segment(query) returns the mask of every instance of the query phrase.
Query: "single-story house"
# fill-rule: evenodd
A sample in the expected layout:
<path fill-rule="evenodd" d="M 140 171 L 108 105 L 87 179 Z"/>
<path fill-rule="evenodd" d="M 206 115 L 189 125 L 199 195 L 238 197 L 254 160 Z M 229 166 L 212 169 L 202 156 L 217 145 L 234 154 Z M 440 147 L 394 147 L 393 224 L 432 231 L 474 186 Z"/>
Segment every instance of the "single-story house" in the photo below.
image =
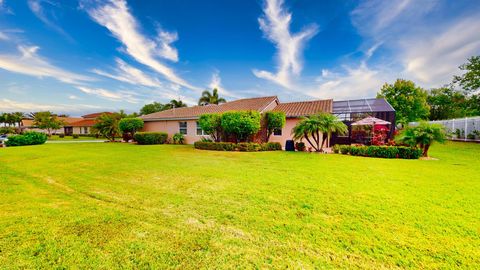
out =
<path fill-rule="evenodd" d="M 145 123 L 143 131 L 148 131 L 167 132 L 170 138 L 176 133 L 182 133 L 185 137 L 186 143 L 191 144 L 207 136 L 198 124 L 198 120 L 201 115 L 207 113 L 219 113 L 237 110 L 255 110 L 261 113 L 272 110 L 275 111 L 283 111 L 286 115 L 286 125 L 280 130 L 275 131 L 270 138 L 270 142 L 279 142 L 284 147 L 287 140 L 292 139 L 292 129 L 302 118 L 308 116 L 321 112 L 334 113 L 334 106 L 335 102 L 331 99 L 282 103 L 279 100 L 276 96 L 269 96 L 267 97 L 249 98 L 236 100 L 218 105 L 211 105 L 176 108 L 141 116 Z M 375 103 L 388 104 L 384 99 L 368 99 L 371 100 L 380 100 Z M 353 115 L 354 112 L 345 111 L 344 115 Z M 394 117 L 394 111 L 392 107 Z"/>
<path fill-rule="evenodd" d="M 103 114 L 111 114 L 111 112 L 98 112 L 100 113 L 95 113 L 84 115 L 80 117 L 57 117 L 65 123 L 60 129 L 51 131 L 52 134 L 63 134 L 67 135 L 78 134 L 91 134 L 91 129 L 95 123 L 95 119 L 99 116 Z M 23 119 L 21 125 L 22 130 L 34 131 L 43 132 L 47 132 L 34 126 L 34 119 Z"/>

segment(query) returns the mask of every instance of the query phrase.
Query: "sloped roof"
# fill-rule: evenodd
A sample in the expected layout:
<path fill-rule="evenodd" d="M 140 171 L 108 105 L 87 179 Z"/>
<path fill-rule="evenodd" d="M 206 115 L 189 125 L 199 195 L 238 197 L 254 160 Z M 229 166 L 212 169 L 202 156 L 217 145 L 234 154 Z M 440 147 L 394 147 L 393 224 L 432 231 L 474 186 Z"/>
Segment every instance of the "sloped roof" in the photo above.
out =
<path fill-rule="evenodd" d="M 83 118 L 75 117 L 58 117 L 56 118 L 63 121 L 66 123 L 65 126 L 71 126 L 71 124 L 78 121 L 83 120 Z M 22 126 L 25 127 L 33 127 L 34 125 L 34 120 L 32 119 L 22 119 Z"/>
<path fill-rule="evenodd" d="M 112 114 L 112 112 L 99 112 L 97 113 L 93 113 L 81 116 L 83 117 L 81 118 L 96 118 L 102 115 L 103 114 Z"/>
<path fill-rule="evenodd" d="M 146 115 L 139 117 L 146 121 L 150 121 L 162 119 L 183 119 L 196 118 L 203 114 L 208 113 L 216 113 L 237 110 L 251 110 L 262 111 L 269 105 L 273 102 L 278 102 L 277 96 L 271 96 L 265 97 L 251 98 L 241 99 L 217 105 L 212 104 L 212 105 L 201 106 L 185 107 L 171 109 Z"/>
<path fill-rule="evenodd" d="M 323 100 L 307 101 L 297 102 L 281 103 L 276 106 L 273 111 L 281 111 L 285 113 L 287 117 L 296 117 L 307 116 L 315 114 L 321 112 L 332 113 L 332 107 L 333 99 L 326 99 L 328 100 Z"/>
<path fill-rule="evenodd" d="M 95 124 L 95 120 L 93 119 L 85 119 L 69 124 L 69 126 L 76 127 L 90 127 L 94 125 Z"/>

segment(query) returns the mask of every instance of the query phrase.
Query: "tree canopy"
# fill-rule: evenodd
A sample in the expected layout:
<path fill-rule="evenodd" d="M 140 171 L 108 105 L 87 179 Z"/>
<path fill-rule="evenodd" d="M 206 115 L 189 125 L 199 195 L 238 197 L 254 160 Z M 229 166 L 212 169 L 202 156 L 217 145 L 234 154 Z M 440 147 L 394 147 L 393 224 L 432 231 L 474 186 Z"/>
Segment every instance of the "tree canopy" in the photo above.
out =
<path fill-rule="evenodd" d="M 437 124 L 432 124 L 425 122 L 421 122 L 418 126 L 410 127 L 410 126 L 406 128 L 396 137 L 396 141 L 407 144 L 411 146 L 419 146 L 422 150 L 422 154 L 424 157 L 428 157 L 428 151 L 430 147 L 433 142 L 439 142 L 443 143 L 446 139 L 446 132 L 444 126 Z"/>
<path fill-rule="evenodd" d="M 404 125 L 410 122 L 428 119 L 430 107 L 427 102 L 427 91 L 415 85 L 412 81 L 400 79 L 397 79 L 394 84 L 384 84 L 377 96 L 377 98 L 385 98 L 393 107 L 396 111 L 396 116 L 397 122 Z"/>
<path fill-rule="evenodd" d="M 221 121 L 222 115 L 218 113 L 214 113 L 212 114 L 202 114 L 199 118 L 198 122 L 203 131 L 211 136 L 213 140 L 217 142 L 221 141 L 222 130 Z"/>
<path fill-rule="evenodd" d="M 265 113 L 265 117 L 267 133 L 267 141 L 268 141 L 272 133 L 277 129 L 281 129 L 284 127 L 286 120 L 286 116 L 284 112 L 274 111 L 269 111 Z"/>
<path fill-rule="evenodd" d="M 119 122 L 121 118 L 120 114 L 116 113 L 112 113 L 114 114 L 103 114 L 96 118 L 95 124 L 93 126 L 94 131 L 99 133 L 111 141 L 115 141 L 115 137 L 119 134 Z"/>
<path fill-rule="evenodd" d="M 457 83 L 462 89 L 469 93 L 473 93 L 480 89 L 480 56 L 473 56 L 466 60 L 468 62 L 460 66 L 459 69 L 465 72 L 463 75 L 454 76 L 453 83 Z"/>
<path fill-rule="evenodd" d="M 203 91 L 201 97 L 199 98 L 198 105 L 203 106 L 201 105 L 216 104 L 225 103 L 226 101 L 224 98 L 220 97 L 219 98 L 218 89 L 216 88 L 214 88 L 211 94 L 209 91 L 210 90 L 207 90 Z"/>
<path fill-rule="evenodd" d="M 51 131 L 59 129 L 65 124 L 62 120 L 58 119 L 56 115 L 49 111 L 43 111 L 45 112 L 40 112 L 34 113 L 34 125 L 40 129 L 44 129 L 47 130 L 48 136 L 51 136 Z"/>
<path fill-rule="evenodd" d="M 256 111 L 230 111 L 222 114 L 221 121 L 221 125 L 225 133 L 229 134 L 234 135 L 236 140 L 243 142 L 248 140 L 250 136 L 256 133 L 260 130 L 260 113 Z"/>

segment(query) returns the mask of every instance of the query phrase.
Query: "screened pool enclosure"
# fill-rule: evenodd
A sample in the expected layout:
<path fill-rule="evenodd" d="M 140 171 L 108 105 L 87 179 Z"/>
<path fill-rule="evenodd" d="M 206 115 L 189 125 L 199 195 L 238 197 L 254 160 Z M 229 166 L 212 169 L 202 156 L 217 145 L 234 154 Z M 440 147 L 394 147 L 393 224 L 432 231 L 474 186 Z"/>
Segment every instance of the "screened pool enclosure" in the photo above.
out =
<path fill-rule="evenodd" d="M 369 132 L 360 132 L 360 130 L 356 130 L 356 127 L 352 127 L 352 123 L 363 119 L 370 116 L 387 121 L 391 123 L 388 127 L 388 138 L 392 138 L 395 130 L 395 111 L 391 105 L 383 98 L 373 98 L 369 99 L 363 99 L 340 101 L 333 101 L 333 114 L 345 123 L 348 127 L 348 133 L 344 135 L 333 134 L 330 145 L 339 144 L 362 143 L 367 144 L 369 143 Z"/>

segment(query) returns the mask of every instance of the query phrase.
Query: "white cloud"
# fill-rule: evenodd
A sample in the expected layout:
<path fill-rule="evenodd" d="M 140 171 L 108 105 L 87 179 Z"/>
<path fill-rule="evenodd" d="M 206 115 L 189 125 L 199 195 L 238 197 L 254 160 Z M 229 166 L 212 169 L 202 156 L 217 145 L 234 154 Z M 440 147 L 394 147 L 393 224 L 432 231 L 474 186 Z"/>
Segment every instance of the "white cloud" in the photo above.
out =
<path fill-rule="evenodd" d="M 8 99 L 0 99 L 0 111 L 22 111 L 26 112 L 37 111 L 44 111 L 65 112 L 69 112 L 82 111 L 88 109 L 98 109 L 101 107 L 87 104 L 75 104 L 74 106 L 67 104 L 46 104 L 27 102 L 23 102 L 15 101 Z"/>
<path fill-rule="evenodd" d="M 272 81 L 284 87 L 291 88 L 291 76 L 300 74 L 303 66 L 302 61 L 302 53 L 306 42 L 312 38 L 317 32 L 319 28 L 315 25 L 310 25 L 306 27 L 301 31 L 297 33 L 290 33 L 290 27 L 292 14 L 283 8 L 283 0 L 266 0 L 264 8 L 264 16 L 259 19 L 260 28 L 263 32 L 267 39 L 274 43 L 277 49 L 277 73 L 273 73 L 265 70 L 253 70 L 255 76 Z"/>
<path fill-rule="evenodd" d="M 451 81 L 453 75 L 460 73 L 458 66 L 466 62 L 467 58 L 480 52 L 480 37 L 479 33 L 480 21 L 480 17 L 477 16 L 473 17 L 465 18 L 446 28 L 441 32 L 433 31 L 422 35 L 422 39 L 417 36 L 407 37 L 400 43 L 403 51 L 399 56 L 405 68 L 404 73 L 425 85 L 431 87 L 437 87 L 442 85 Z"/>
<path fill-rule="evenodd" d="M 212 89 L 216 88 L 218 91 L 220 95 L 236 98 L 240 98 L 241 97 L 227 90 L 222 86 L 221 79 L 219 71 L 215 71 L 212 75 L 212 77 L 208 87 L 211 89 Z"/>
<path fill-rule="evenodd" d="M 172 34 L 161 34 L 159 35 L 162 40 L 159 44 L 140 33 L 138 22 L 129 11 L 126 2 L 122 0 L 108 2 L 98 8 L 88 9 L 88 13 L 96 22 L 105 27 L 111 32 L 113 36 L 119 40 L 124 46 L 125 51 L 137 61 L 151 68 L 164 76 L 170 81 L 191 89 L 197 89 L 180 77 L 169 67 L 158 60 L 155 56 L 161 56 L 171 60 L 176 58 L 176 51 L 169 45 L 174 41 Z"/>
<path fill-rule="evenodd" d="M 69 40 L 69 41 L 73 41 L 72 37 L 68 34 L 58 25 L 48 17 L 42 5 L 42 3 L 46 3 L 51 6 L 55 5 L 53 3 L 49 1 L 35 0 L 29 0 L 28 5 L 30 9 L 39 20 L 40 20 L 46 25 L 50 28 L 59 33 Z"/>
<path fill-rule="evenodd" d="M 124 82 L 134 85 L 142 85 L 150 87 L 161 87 L 162 84 L 160 82 L 157 78 L 153 78 L 149 76 L 139 69 L 129 65 L 121 59 L 118 58 L 116 59 L 117 67 L 115 70 L 115 75 L 101 70 L 96 69 L 92 70 L 96 74 Z"/>
<path fill-rule="evenodd" d="M 69 95 L 68 98 L 74 100 L 76 100 L 80 99 L 78 96 L 74 95 Z"/>
<path fill-rule="evenodd" d="M 171 46 L 171 42 L 172 43 L 178 40 L 178 35 L 176 32 L 172 33 L 164 31 L 160 29 L 158 35 L 157 40 L 160 44 L 158 49 L 157 50 L 158 55 L 163 58 L 171 60 L 171 61 L 178 62 L 178 54 L 177 49 Z"/>
<path fill-rule="evenodd" d="M 362 62 L 359 66 L 355 67 L 348 66 L 344 66 L 342 73 L 337 73 L 327 70 L 322 70 L 322 75 L 317 79 L 318 85 L 307 92 L 307 94 L 316 98 L 324 98 L 345 99 L 360 98 L 375 97 L 380 88 L 385 82 L 394 78 L 389 72 L 384 70 L 372 69 L 367 66 L 366 62 Z"/>
<path fill-rule="evenodd" d="M 73 83 L 78 84 L 87 81 L 93 81 L 93 79 L 89 77 L 73 73 L 62 69 L 49 63 L 48 61 L 37 54 L 39 47 L 35 46 L 17 46 L 20 54 L 16 55 L 12 54 L 6 54 L 0 55 L 0 68 L 13 72 L 34 76 L 42 78 L 43 77 L 48 77 L 67 83 Z"/>
<path fill-rule="evenodd" d="M 116 92 L 100 88 L 94 88 L 81 86 L 77 86 L 77 90 L 78 89 L 84 93 L 96 96 L 113 101 L 125 101 L 131 103 L 138 103 L 139 99 L 136 97 L 136 93 L 128 91 L 120 91 Z"/>
<path fill-rule="evenodd" d="M 0 40 L 2 40 L 6 41 L 10 39 L 5 33 L 1 32 L 0 33 Z"/>

